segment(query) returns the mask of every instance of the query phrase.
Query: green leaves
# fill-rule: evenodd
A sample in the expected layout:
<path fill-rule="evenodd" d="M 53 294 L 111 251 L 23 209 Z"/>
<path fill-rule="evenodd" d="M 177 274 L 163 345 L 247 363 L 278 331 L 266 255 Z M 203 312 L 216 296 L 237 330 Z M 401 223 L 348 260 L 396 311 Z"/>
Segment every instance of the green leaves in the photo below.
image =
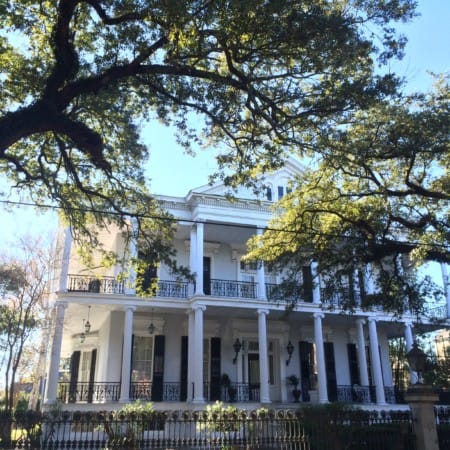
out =
<path fill-rule="evenodd" d="M 318 262 L 320 273 L 325 274 L 332 292 L 338 284 L 338 271 L 347 274 L 364 271 L 367 264 L 371 265 L 379 295 L 366 300 L 370 303 L 381 303 L 402 312 L 407 298 L 411 308 L 416 308 L 428 295 L 437 293 L 426 281 L 418 279 L 415 269 L 425 261 L 449 262 L 449 218 L 450 214 L 449 171 L 450 102 L 448 81 L 442 79 L 435 91 L 425 96 L 413 96 L 389 103 L 379 103 L 368 110 L 357 112 L 349 123 L 316 137 L 314 151 L 316 155 L 315 165 L 294 181 L 295 190 L 280 202 L 282 214 L 272 222 L 262 239 L 256 239 L 251 243 L 249 259 L 262 259 L 282 268 L 292 264 L 294 268 L 288 277 L 295 277 L 298 269 L 314 260 Z"/>

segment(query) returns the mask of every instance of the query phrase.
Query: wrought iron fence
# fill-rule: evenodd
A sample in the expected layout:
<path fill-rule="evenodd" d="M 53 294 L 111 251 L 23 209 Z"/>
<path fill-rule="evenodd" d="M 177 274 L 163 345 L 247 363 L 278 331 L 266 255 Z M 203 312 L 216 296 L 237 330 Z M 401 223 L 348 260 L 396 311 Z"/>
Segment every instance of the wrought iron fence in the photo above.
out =
<path fill-rule="evenodd" d="M 66 413 L 61 417 L 44 419 L 42 426 L 41 448 L 45 450 L 67 449 L 71 448 L 110 449 L 218 449 L 229 447 L 236 449 L 252 449 L 333 450 L 337 448 L 379 450 L 394 448 L 398 450 L 415 450 L 415 442 L 411 426 L 411 419 L 408 413 L 383 412 L 385 413 L 361 411 L 354 413 L 324 415 L 323 411 L 308 409 L 294 411 L 261 409 L 253 411 L 238 410 L 234 408 L 218 412 L 204 411 L 186 411 L 156 412 L 139 415 L 131 415 L 116 413 Z"/>

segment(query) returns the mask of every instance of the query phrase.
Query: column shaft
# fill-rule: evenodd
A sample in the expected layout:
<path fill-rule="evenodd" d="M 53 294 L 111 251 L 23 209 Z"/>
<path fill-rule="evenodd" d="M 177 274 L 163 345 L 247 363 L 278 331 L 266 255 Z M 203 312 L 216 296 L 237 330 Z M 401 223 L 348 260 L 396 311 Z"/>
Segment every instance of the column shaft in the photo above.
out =
<path fill-rule="evenodd" d="M 357 334 L 358 354 L 357 352 L 360 377 L 360 382 L 362 386 L 369 386 L 369 382 L 367 362 L 366 353 L 364 333 L 363 325 L 365 321 L 362 319 L 357 319 L 356 322 Z"/>
<path fill-rule="evenodd" d="M 46 388 L 45 404 L 51 404 L 56 403 L 59 377 L 59 368 L 60 364 L 63 329 L 65 311 L 68 305 L 66 302 L 56 302 L 56 312 L 54 334 L 53 334 L 50 363 Z"/>
<path fill-rule="evenodd" d="M 204 403 L 203 382 L 204 384 L 203 375 L 203 312 L 206 308 L 202 305 L 197 305 L 194 307 L 195 317 L 195 322 L 194 326 L 195 340 L 194 365 L 194 394 L 193 403 Z"/>
<path fill-rule="evenodd" d="M 203 250 L 204 242 L 204 227 L 203 223 L 197 223 L 196 227 L 197 229 L 196 252 L 196 262 L 195 266 L 196 270 L 196 286 L 195 295 L 204 295 L 204 289 L 203 285 L 204 281 L 203 276 L 203 264 L 204 248 Z"/>
<path fill-rule="evenodd" d="M 194 373 L 195 341 L 195 320 L 193 311 L 189 311 L 188 314 L 188 365 L 187 388 L 187 401 L 193 401 L 193 392 L 192 385 L 193 387 L 195 373 Z"/>
<path fill-rule="evenodd" d="M 266 316 L 269 312 L 268 310 L 262 309 L 257 310 L 258 316 L 258 334 L 260 366 L 260 403 L 270 403 L 269 382 L 268 357 L 267 335 L 266 324 Z"/>
<path fill-rule="evenodd" d="M 71 231 L 69 227 L 67 227 L 64 232 L 64 245 L 62 254 L 61 269 L 59 279 L 59 286 L 58 290 L 62 292 L 67 292 L 68 288 L 68 275 L 70 259 L 71 250 L 72 242 L 72 238 Z"/>
<path fill-rule="evenodd" d="M 313 315 L 314 319 L 314 332 L 316 348 L 317 363 L 318 375 L 318 389 L 319 403 L 328 403 L 328 396 L 327 381 L 325 361 L 324 348 L 322 325 L 322 319 L 325 315 L 321 313 L 316 313 Z"/>
<path fill-rule="evenodd" d="M 133 314 L 136 307 L 128 306 L 125 307 L 124 328 L 122 358 L 121 381 L 121 390 L 119 402 L 124 403 L 129 402 L 130 398 L 130 387 L 131 365 L 132 344 L 133 324 Z"/>
<path fill-rule="evenodd" d="M 386 404 L 383 380 L 381 363 L 379 351 L 378 334 L 377 336 L 376 319 L 374 318 L 369 318 L 369 330 L 370 350 L 372 366 L 373 379 L 375 384 L 377 404 L 382 405 Z"/>
<path fill-rule="evenodd" d="M 258 267 L 257 271 L 258 293 L 258 299 L 262 300 L 266 300 L 267 298 L 266 294 L 265 281 L 265 270 L 263 261 L 260 261 Z M 260 236 L 264 233 L 262 229 L 257 229 L 257 235 Z"/>

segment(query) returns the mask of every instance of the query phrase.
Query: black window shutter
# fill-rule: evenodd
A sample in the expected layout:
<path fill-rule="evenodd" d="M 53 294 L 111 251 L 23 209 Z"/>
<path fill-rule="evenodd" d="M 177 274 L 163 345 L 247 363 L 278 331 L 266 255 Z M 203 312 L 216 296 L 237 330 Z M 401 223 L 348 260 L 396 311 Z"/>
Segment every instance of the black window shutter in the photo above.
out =
<path fill-rule="evenodd" d="M 351 385 L 360 384 L 359 365 L 358 366 L 357 349 L 355 343 L 348 343 L 347 346 L 348 359 L 349 363 L 350 381 Z"/>
<path fill-rule="evenodd" d="M 70 369 L 70 375 L 69 398 L 69 402 L 74 403 L 76 402 L 77 390 L 78 377 L 80 360 L 81 356 L 81 351 L 76 351 L 71 354 Z"/>
<path fill-rule="evenodd" d="M 161 335 L 155 335 L 154 352 L 153 376 L 152 383 L 152 393 L 151 397 L 153 401 L 163 401 L 163 389 L 164 367 L 165 341 L 165 336 Z"/>
<path fill-rule="evenodd" d="M 210 371 L 211 381 L 210 379 L 211 389 L 211 400 L 220 400 L 220 395 L 221 387 L 220 383 L 221 373 L 221 339 L 217 337 L 211 337 L 211 350 Z"/>
<path fill-rule="evenodd" d="M 91 353 L 91 360 L 90 367 L 89 380 L 88 401 L 90 403 L 92 403 L 93 399 L 94 386 L 95 378 L 96 360 L 97 358 L 97 349 L 93 349 Z"/>
<path fill-rule="evenodd" d="M 187 385 L 188 381 L 188 336 L 181 336 L 181 366 L 180 383 L 181 383 L 180 390 L 180 401 L 186 401 L 187 397 L 188 387 Z"/>

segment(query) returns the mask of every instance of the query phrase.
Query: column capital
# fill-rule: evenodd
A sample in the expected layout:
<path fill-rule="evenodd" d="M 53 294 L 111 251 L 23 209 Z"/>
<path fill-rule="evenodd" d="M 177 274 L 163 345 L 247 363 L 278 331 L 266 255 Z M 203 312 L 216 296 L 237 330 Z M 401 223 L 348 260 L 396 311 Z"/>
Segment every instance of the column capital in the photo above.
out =
<path fill-rule="evenodd" d="M 136 307 L 131 305 L 125 305 L 123 308 L 125 312 L 128 311 L 134 312 L 136 309 Z"/>
<path fill-rule="evenodd" d="M 412 321 L 411 320 L 408 320 L 404 321 L 404 326 L 408 328 L 412 328 L 414 326 Z"/>
<path fill-rule="evenodd" d="M 193 306 L 191 307 L 193 311 L 202 310 L 200 311 L 205 311 L 206 309 L 206 305 L 200 304 L 193 304 L 195 305 L 191 305 Z"/>
<path fill-rule="evenodd" d="M 366 319 L 364 318 L 357 318 L 355 321 L 355 323 L 363 325 L 366 323 Z"/>
<path fill-rule="evenodd" d="M 376 323 L 378 320 L 378 318 L 376 317 L 371 316 L 373 317 L 368 317 L 367 319 L 369 323 Z"/>
<path fill-rule="evenodd" d="M 267 315 L 269 314 L 269 310 L 267 309 L 260 308 L 262 309 L 257 309 L 257 314 L 260 315 Z"/>
<path fill-rule="evenodd" d="M 58 308 L 64 309 L 64 310 L 68 308 L 68 302 L 65 300 L 59 300 L 55 302 L 55 306 Z"/>
<path fill-rule="evenodd" d="M 313 318 L 316 319 L 323 319 L 325 316 L 326 315 L 322 312 L 315 312 L 317 313 L 313 313 Z"/>

